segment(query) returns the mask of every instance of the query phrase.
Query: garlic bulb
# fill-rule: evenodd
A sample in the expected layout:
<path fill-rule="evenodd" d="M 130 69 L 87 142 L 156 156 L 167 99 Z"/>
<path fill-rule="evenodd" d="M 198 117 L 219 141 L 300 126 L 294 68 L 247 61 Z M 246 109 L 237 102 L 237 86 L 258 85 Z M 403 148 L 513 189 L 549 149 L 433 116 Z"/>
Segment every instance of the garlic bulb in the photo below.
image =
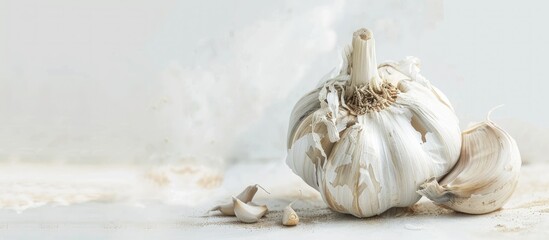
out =
<path fill-rule="evenodd" d="M 512 194 L 517 184 L 520 172 L 521 162 L 520 154 L 516 143 L 513 138 L 498 126 L 489 120 L 478 124 L 463 132 L 463 139 L 461 155 L 454 169 L 438 183 L 436 179 L 431 179 L 422 185 L 418 191 L 422 195 L 427 197 L 436 203 L 457 211 L 472 214 L 481 214 L 494 211 L 502 207 Z"/>
<path fill-rule="evenodd" d="M 414 204 L 422 197 L 416 192 L 420 184 L 431 178 L 440 179 L 454 166 L 460 154 L 461 136 L 457 118 L 450 103 L 444 94 L 419 74 L 419 61 L 415 58 L 407 58 L 399 62 L 389 62 L 377 65 L 375 54 L 375 43 L 372 33 L 365 29 L 361 29 L 353 34 L 352 46 L 345 49 L 344 61 L 338 75 L 327 81 L 320 87 L 304 96 L 295 106 L 291 116 L 288 137 L 288 154 L 286 164 L 309 185 L 319 191 L 327 205 L 335 211 L 351 214 L 358 217 L 367 217 L 380 214 L 392 207 L 405 207 Z"/>

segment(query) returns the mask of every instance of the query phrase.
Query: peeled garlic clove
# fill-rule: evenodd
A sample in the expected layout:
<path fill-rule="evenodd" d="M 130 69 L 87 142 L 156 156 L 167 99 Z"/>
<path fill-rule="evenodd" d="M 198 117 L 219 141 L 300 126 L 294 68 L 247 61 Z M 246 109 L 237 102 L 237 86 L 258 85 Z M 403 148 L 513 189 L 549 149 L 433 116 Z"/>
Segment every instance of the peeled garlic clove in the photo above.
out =
<path fill-rule="evenodd" d="M 258 221 L 263 216 L 264 216 L 268 209 L 265 205 L 261 205 L 259 206 L 255 205 L 247 204 L 243 202 L 237 198 L 233 197 L 234 211 L 235 214 L 238 220 L 245 223 L 254 223 Z"/>
<path fill-rule="evenodd" d="M 265 192 L 270 193 L 258 184 L 254 184 L 256 185 L 251 185 L 247 187 L 236 197 L 245 203 L 247 203 L 251 201 L 257 192 L 259 188 L 263 189 Z M 234 216 L 235 215 L 233 202 L 230 202 L 230 203 L 219 205 L 211 209 L 210 211 L 219 211 L 224 215 L 230 216 Z"/>
<path fill-rule="evenodd" d="M 434 178 L 429 180 L 419 187 L 418 193 L 430 199 L 438 204 L 460 212 L 472 214 L 482 214 L 491 212 L 499 209 L 505 204 L 512 194 L 517 184 L 521 165 L 521 159 L 518 147 L 514 139 L 498 126 L 489 120 L 474 126 L 463 132 L 463 141 L 461 155 L 454 169 L 438 183 Z"/>
<path fill-rule="evenodd" d="M 299 222 L 299 217 L 292 207 L 292 203 L 290 203 L 284 210 L 283 212 L 282 223 L 285 226 L 296 226 Z"/>

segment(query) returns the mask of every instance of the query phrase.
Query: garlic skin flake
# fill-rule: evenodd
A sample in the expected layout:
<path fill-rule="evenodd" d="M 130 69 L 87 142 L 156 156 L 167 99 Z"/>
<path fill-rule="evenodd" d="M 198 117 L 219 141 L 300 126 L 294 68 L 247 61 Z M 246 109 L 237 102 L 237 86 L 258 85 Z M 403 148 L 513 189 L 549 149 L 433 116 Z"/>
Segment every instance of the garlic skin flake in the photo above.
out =
<path fill-rule="evenodd" d="M 454 169 L 438 183 L 436 179 L 431 179 L 420 186 L 418 193 L 430 199 L 435 203 L 460 212 L 472 214 L 484 214 L 500 209 L 509 199 L 517 185 L 520 173 L 521 159 L 518 147 L 514 139 L 497 125 L 489 120 L 478 124 L 463 132 L 463 141 L 461 155 Z"/>
<path fill-rule="evenodd" d="M 268 209 L 265 205 L 257 205 L 247 204 L 235 197 L 233 197 L 234 211 L 235 215 L 239 221 L 246 223 L 253 223 L 258 222 L 260 218 L 264 216 Z"/>
<path fill-rule="evenodd" d="M 234 205 L 232 202 L 230 203 L 219 205 L 215 207 L 208 211 L 219 211 L 224 215 L 229 216 L 233 216 L 235 215 L 234 210 Z"/>
<path fill-rule="evenodd" d="M 265 192 L 270 193 L 258 184 L 254 184 L 256 185 L 251 185 L 245 188 L 236 198 L 237 198 L 243 202 L 246 203 L 250 203 L 257 192 L 259 188 L 263 189 Z M 230 203 L 219 205 L 211 209 L 210 211 L 219 211 L 224 215 L 231 216 L 235 216 L 234 205 L 233 201 L 230 202 Z"/>
<path fill-rule="evenodd" d="M 296 226 L 299 222 L 299 217 L 295 211 L 292 207 L 292 203 L 291 203 L 283 210 L 282 223 L 285 226 Z"/>
<path fill-rule="evenodd" d="M 357 217 L 368 217 L 380 214 L 392 207 L 407 207 L 418 201 L 421 197 L 416 191 L 420 185 L 430 178 L 440 179 L 454 166 L 459 156 L 461 147 L 461 137 L 458 120 L 447 98 L 427 80 L 419 74 L 419 60 L 410 57 L 398 62 L 387 62 L 378 66 L 375 55 L 375 41 L 371 32 L 365 29 L 359 29 L 353 36 L 352 47 L 345 48 L 345 53 L 339 74 L 303 97 L 295 106 L 291 116 L 288 132 L 288 152 L 286 164 L 309 185 L 319 191 L 327 205 L 335 211 L 351 214 Z"/>

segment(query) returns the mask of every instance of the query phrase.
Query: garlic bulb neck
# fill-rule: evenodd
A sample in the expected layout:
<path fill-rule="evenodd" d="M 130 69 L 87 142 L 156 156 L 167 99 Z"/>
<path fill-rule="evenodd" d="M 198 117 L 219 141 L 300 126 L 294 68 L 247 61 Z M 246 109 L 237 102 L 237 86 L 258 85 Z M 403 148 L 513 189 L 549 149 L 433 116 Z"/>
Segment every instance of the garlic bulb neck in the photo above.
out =
<path fill-rule="evenodd" d="M 370 30 L 362 28 L 356 31 L 353 35 L 352 45 L 351 80 L 349 85 L 346 90 L 346 102 L 350 109 L 351 113 L 357 115 L 361 115 L 373 111 L 380 111 L 395 102 L 398 92 L 397 88 L 391 84 L 382 80 L 378 72 L 378 68 L 375 51 L 375 42 L 373 34 Z"/>
<path fill-rule="evenodd" d="M 379 76 L 377 68 L 377 63 L 375 51 L 375 39 L 373 38 L 373 34 L 370 30 L 362 28 L 358 30 L 353 34 L 352 45 L 353 49 L 352 53 L 351 72 L 351 86 L 356 87 L 367 85 L 373 85 L 374 90 L 379 90 L 381 83 L 381 79 Z"/>

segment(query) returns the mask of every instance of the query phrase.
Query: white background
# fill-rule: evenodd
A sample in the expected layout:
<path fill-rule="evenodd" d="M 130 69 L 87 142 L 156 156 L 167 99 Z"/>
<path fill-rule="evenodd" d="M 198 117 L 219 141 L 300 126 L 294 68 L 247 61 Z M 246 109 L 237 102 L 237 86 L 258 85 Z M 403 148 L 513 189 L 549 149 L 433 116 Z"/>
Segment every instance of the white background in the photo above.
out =
<path fill-rule="evenodd" d="M 179 1 L 12 1 L 0 0 L 0 162 L 108 163 L 162 163 L 195 162 L 211 164 L 239 161 L 266 161 L 284 158 L 287 121 L 293 104 L 339 62 L 339 49 L 349 42 L 352 32 L 362 26 L 372 29 L 376 37 L 378 60 L 398 59 L 411 55 L 421 58 L 423 74 L 448 95 L 465 127 L 468 122 L 484 119 L 488 110 L 497 105 L 506 104 L 493 115 L 516 137 L 526 159 L 546 147 L 549 97 L 546 93 L 549 40 L 547 5 L 540 1 L 445 1 L 433 0 L 411 1 Z"/>

